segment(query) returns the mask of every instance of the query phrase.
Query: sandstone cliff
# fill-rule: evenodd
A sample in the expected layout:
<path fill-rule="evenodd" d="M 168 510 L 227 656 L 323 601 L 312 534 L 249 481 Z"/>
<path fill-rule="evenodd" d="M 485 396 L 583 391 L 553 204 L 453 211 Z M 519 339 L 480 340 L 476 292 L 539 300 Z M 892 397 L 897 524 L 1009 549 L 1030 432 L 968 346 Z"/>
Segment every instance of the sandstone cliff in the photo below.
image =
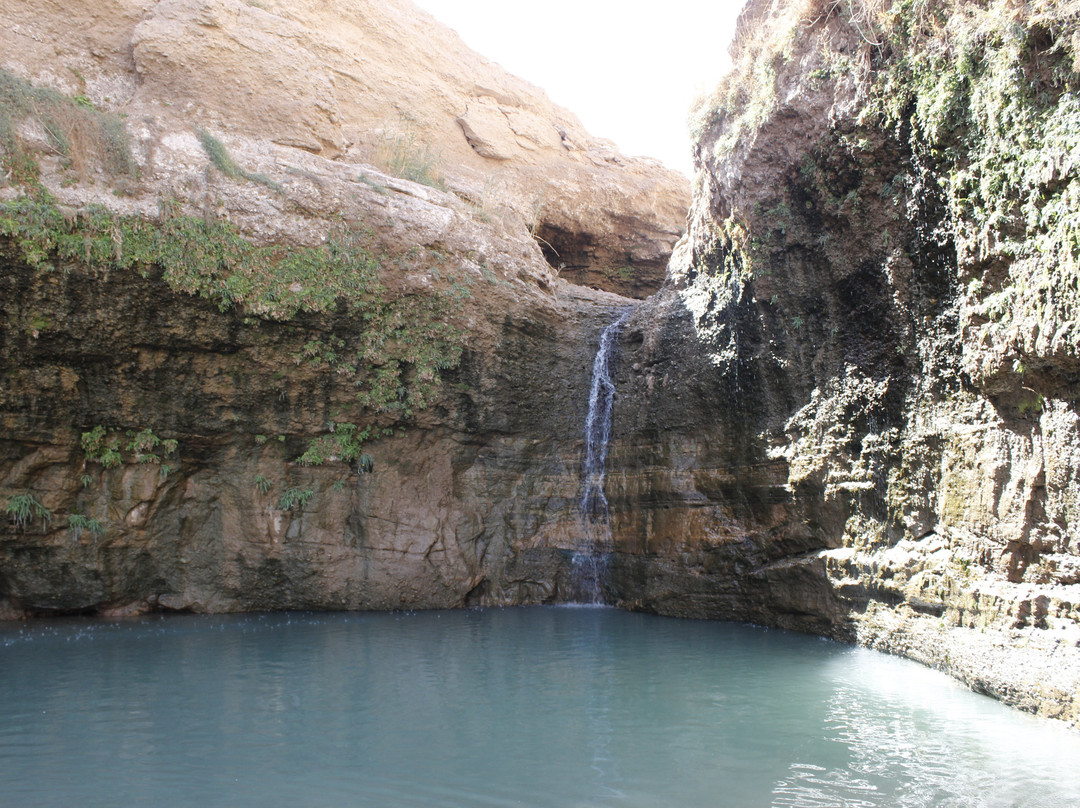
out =
<path fill-rule="evenodd" d="M 143 181 L 160 184 L 156 146 L 165 138 L 201 127 L 230 143 L 243 136 L 348 163 L 373 163 L 410 178 L 436 182 L 493 216 L 516 215 L 540 238 L 553 264 L 573 280 L 642 298 L 660 286 L 671 247 L 682 232 L 689 196 L 684 177 L 651 160 L 623 158 L 610 143 L 588 134 L 573 114 L 552 104 L 542 92 L 468 49 L 455 34 L 406 0 L 331 2 L 324 0 L 245 2 L 241 0 L 122 0 L 106 3 L 77 2 L 62 10 L 49 1 L 7 2 L 0 7 L 0 49 L 5 67 L 21 76 L 126 115 L 140 140 Z M 290 158 L 265 150 L 260 161 L 285 169 Z"/>

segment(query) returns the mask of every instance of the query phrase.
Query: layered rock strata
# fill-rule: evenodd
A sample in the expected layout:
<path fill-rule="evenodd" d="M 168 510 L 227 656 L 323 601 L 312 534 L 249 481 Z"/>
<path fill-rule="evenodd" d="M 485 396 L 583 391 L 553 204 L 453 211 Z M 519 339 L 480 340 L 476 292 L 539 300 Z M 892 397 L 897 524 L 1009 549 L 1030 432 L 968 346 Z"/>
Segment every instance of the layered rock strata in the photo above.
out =
<path fill-rule="evenodd" d="M 2 484 L 8 519 L 0 543 L 0 593 L 4 614 L 301 608 L 402 608 L 547 601 L 565 596 L 568 554 L 578 540 L 576 498 L 591 342 L 626 298 L 569 284 L 557 274 L 641 296 L 658 285 L 689 201 L 685 179 L 652 161 L 625 158 L 531 86 L 467 49 L 454 34 L 408 3 L 257 3 L 184 1 L 77 4 L 60 16 L 47 2 L 0 8 L 3 199 Z"/>

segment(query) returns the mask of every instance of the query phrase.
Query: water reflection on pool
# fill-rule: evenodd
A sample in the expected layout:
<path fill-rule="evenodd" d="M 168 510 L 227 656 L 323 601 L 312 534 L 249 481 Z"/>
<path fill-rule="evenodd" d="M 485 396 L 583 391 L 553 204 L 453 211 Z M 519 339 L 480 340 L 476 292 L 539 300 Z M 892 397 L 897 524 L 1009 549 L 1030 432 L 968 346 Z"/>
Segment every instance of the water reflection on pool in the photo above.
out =
<path fill-rule="evenodd" d="M 0 803 L 7 806 L 175 805 L 586 806 L 1058 806 L 1080 804 L 1080 734 L 1000 706 L 917 664 L 801 635 L 730 624 L 674 620 L 596 608 L 535 608 L 398 614 L 322 614 L 148 618 L 128 621 L 72 620 L 0 625 Z"/>

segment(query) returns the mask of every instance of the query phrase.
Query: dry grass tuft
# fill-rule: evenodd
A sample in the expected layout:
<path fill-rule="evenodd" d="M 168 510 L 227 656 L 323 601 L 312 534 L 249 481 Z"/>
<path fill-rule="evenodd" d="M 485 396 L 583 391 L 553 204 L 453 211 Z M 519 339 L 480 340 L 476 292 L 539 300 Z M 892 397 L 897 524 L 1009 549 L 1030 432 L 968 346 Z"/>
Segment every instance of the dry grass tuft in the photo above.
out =
<path fill-rule="evenodd" d="M 84 95 L 70 97 L 50 88 L 36 86 L 0 68 L 0 160 L 10 183 L 30 186 L 37 182 L 39 172 L 35 155 L 21 131 L 29 124 L 38 127 L 43 135 L 44 148 L 60 157 L 62 166 L 72 178 L 81 181 L 92 179 L 94 171 L 99 169 L 112 178 L 137 176 L 138 168 L 131 151 L 126 124 L 122 117 L 99 109 Z"/>

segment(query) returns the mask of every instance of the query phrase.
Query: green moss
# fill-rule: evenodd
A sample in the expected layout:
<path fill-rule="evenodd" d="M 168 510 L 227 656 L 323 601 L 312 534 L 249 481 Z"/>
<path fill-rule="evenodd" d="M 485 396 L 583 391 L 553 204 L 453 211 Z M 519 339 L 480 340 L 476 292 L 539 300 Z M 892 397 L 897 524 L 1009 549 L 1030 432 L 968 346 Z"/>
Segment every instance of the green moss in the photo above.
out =
<path fill-rule="evenodd" d="M 219 140 L 203 129 L 197 129 L 197 135 L 204 150 L 214 165 L 229 178 L 238 179 L 244 179 L 264 185 L 276 191 L 283 191 L 282 186 L 262 173 L 250 172 L 237 165 L 225 147 Z"/>
<path fill-rule="evenodd" d="M 778 75 L 791 69 L 786 83 L 796 87 L 803 69 L 811 85 L 846 80 L 860 84 L 866 104 L 852 141 L 836 154 L 861 165 L 874 128 L 908 144 L 913 155 L 911 177 L 896 177 L 879 190 L 882 197 L 942 196 L 946 211 L 943 221 L 915 224 L 925 229 L 924 238 L 955 245 L 962 284 L 978 290 L 965 308 L 965 328 L 995 332 L 968 336 L 1000 342 L 999 334 L 1023 334 L 998 352 L 1029 351 L 1035 338 L 1080 352 L 1080 163 L 1080 48 L 1080 10 L 1074 0 L 1034 0 L 1030 3 L 902 0 L 885 5 L 863 0 L 829 4 L 811 2 L 769 12 L 759 31 L 747 32 L 736 69 L 698 109 L 698 138 L 713 137 L 713 159 L 726 158 L 744 138 L 752 137 L 774 107 Z M 848 218 L 859 215 L 864 204 L 856 188 L 839 186 L 831 154 L 808 153 L 800 167 L 801 181 L 816 193 L 823 216 Z M 779 249 L 787 232 L 785 211 L 772 209 L 761 232 L 743 242 L 750 264 L 762 249 Z M 788 67 L 784 55 L 794 29 L 803 37 L 819 36 L 821 48 L 814 62 Z M 862 52 L 837 52 L 827 32 L 838 26 L 854 27 Z M 989 269 L 987 282 L 977 287 L 970 283 Z"/>
<path fill-rule="evenodd" d="M 464 299 L 455 285 L 446 291 L 427 291 L 392 297 L 379 278 L 381 260 L 366 246 L 366 234 L 356 228 L 336 227 L 320 247 L 295 248 L 276 245 L 258 246 L 248 241 L 229 223 L 177 216 L 157 221 L 120 216 L 98 207 L 90 207 L 69 218 L 49 201 L 25 197 L 0 204 L 0 235 L 11 238 L 28 264 L 42 271 L 50 271 L 58 259 L 138 271 L 147 277 L 155 267 L 172 290 L 213 300 L 222 311 L 237 308 L 262 319 L 288 321 L 301 312 L 319 313 L 336 312 L 341 304 L 352 323 L 363 323 L 362 330 L 350 325 L 345 336 L 332 336 L 324 347 L 311 343 L 311 361 L 325 362 L 354 382 L 359 402 L 372 411 L 408 415 L 429 405 L 437 395 L 443 371 L 458 366 L 465 334 L 451 322 Z"/>
<path fill-rule="evenodd" d="M 1080 153 L 1080 80 L 1074 32 L 1078 19 L 1075 4 L 1041 0 L 1020 16 L 1012 5 L 999 0 L 984 7 L 954 2 L 937 9 L 933 27 L 914 25 L 923 4 L 910 0 L 897 5 L 886 33 L 894 57 L 876 79 L 872 112 L 899 131 L 910 124 L 910 141 L 918 157 L 935 170 L 948 203 L 950 222 L 962 266 L 987 266 L 999 258 L 1009 266 L 1007 279 L 968 288 L 977 294 L 974 317 L 1004 325 L 1037 323 L 1042 334 L 1067 332 L 1080 316 L 1080 164 L 1072 156 Z M 1080 346 L 1080 332 L 1073 328 L 1069 341 L 1074 349 Z"/>
<path fill-rule="evenodd" d="M 723 288 L 753 278 L 755 255 L 760 253 L 761 243 L 750 236 L 748 228 L 740 218 L 733 215 L 724 220 L 718 227 L 712 226 L 703 234 L 702 245 L 695 253 L 694 267 L 699 277 L 711 277 Z"/>

